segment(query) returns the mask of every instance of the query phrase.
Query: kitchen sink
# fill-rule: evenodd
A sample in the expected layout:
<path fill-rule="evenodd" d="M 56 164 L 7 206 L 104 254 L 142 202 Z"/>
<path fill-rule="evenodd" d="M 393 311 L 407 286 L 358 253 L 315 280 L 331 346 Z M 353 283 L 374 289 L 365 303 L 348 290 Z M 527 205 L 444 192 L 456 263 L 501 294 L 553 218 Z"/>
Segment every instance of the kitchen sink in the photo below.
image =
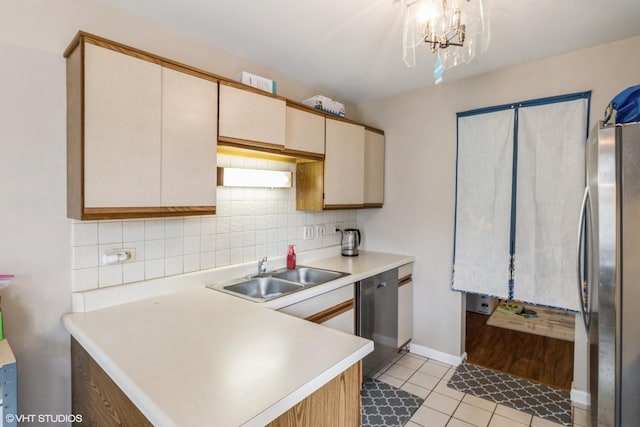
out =
<path fill-rule="evenodd" d="M 237 280 L 232 283 L 214 286 L 208 284 L 208 287 L 256 301 L 266 301 L 303 289 L 303 285 L 286 281 L 271 277 L 258 277 L 239 281 Z"/>
<path fill-rule="evenodd" d="M 281 269 L 269 272 L 245 277 L 227 282 L 216 284 L 214 283 L 206 285 L 208 288 L 216 290 L 257 302 L 263 302 L 299 291 L 315 285 L 319 285 L 342 277 L 349 274 L 341 272 L 301 266 L 294 269 Z"/>
<path fill-rule="evenodd" d="M 271 277 L 282 279 L 293 282 L 299 283 L 305 286 L 322 284 L 339 278 L 348 275 L 346 273 L 300 266 L 294 269 L 287 269 L 277 270 L 271 273 Z"/>

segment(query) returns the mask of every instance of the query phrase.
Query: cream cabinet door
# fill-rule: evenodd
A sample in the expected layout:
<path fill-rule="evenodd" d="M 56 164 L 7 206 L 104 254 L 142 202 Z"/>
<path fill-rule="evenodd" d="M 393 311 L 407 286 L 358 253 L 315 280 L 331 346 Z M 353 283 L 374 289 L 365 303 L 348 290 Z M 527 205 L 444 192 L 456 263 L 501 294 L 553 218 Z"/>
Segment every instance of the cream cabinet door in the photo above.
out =
<path fill-rule="evenodd" d="M 216 161 L 217 139 L 217 117 L 218 87 L 217 83 L 167 68 L 162 68 L 162 179 L 161 206 L 214 206 L 216 201 L 217 166 Z"/>
<path fill-rule="evenodd" d="M 364 165 L 365 133 L 364 126 L 326 118 L 326 131 L 324 177 L 324 208 L 357 207 L 362 207 L 364 203 Z"/>
<path fill-rule="evenodd" d="M 319 154 L 324 156 L 325 150 L 325 120 L 324 116 L 302 110 L 298 108 L 287 106 L 286 111 L 286 133 L 285 148 L 291 152 L 298 152 Z"/>
<path fill-rule="evenodd" d="M 350 334 L 355 334 L 355 309 L 351 309 L 342 313 L 337 316 L 325 321 L 321 324 L 328 327 L 332 329 L 338 330 Z"/>
<path fill-rule="evenodd" d="M 84 98 L 84 207 L 135 207 L 158 206 L 160 202 L 161 116 L 161 66 L 91 44 L 85 43 Z"/>
<path fill-rule="evenodd" d="M 350 284 L 342 287 L 279 309 L 278 311 L 321 324 L 334 329 L 353 334 L 355 333 L 355 300 L 354 285 Z"/>
<path fill-rule="evenodd" d="M 364 190 L 364 202 L 366 207 L 375 207 L 382 206 L 384 198 L 384 166 L 385 143 L 384 134 L 367 129 L 365 129 L 365 167 Z"/>
<path fill-rule="evenodd" d="M 284 100 L 220 83 L 219 108 L 219 140 L 242 144 L 262 146 L 264 145 L 284 147 L 285 143 L 286 111 L 286 104 Z"/>

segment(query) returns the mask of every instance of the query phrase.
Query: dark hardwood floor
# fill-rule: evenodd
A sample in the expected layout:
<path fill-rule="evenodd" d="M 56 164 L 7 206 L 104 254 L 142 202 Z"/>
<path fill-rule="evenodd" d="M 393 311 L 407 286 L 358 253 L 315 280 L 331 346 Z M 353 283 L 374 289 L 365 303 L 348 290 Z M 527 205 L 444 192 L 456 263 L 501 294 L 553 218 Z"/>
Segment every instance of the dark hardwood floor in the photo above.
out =
<path fill-rule="evenodd" d="M 567 341 L 486 325 L 489 316 L 471 312 L 466 312 L 466 329 L 465 344 L 469 363 L 500 371 L 509 374 L 566 390 L 570 390 L 573 377 L 574 343 Z"/>

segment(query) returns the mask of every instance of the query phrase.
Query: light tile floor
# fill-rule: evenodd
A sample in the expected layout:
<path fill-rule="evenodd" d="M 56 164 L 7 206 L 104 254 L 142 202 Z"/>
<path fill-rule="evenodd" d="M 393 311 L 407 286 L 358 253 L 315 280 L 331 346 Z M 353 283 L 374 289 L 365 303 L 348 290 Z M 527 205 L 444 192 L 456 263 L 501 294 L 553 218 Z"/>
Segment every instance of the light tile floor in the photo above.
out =
<path fill-rule="evenodd" d="M 400 354 L 396 360 L 377 375 L 376 379 L 426 399 L 405 426 L 410 427 L 521 427 L 525 426 L 538 427 L 556 427 L 561 425 L 502 405 L 448 388 L 447 383 L 455 371 L 455 366 L 449 365 L 413 354 L 405 352 Z M 573 427 L 583 427 L 587 425 L 586 411 L 578 407 L 573 407 Z"/>

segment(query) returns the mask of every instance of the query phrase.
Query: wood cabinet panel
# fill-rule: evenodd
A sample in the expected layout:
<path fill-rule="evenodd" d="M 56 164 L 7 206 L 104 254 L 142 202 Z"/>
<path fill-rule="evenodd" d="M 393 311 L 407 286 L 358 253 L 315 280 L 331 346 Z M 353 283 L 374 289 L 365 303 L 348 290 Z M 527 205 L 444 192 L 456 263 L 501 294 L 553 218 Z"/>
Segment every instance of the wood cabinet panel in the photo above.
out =
<path fill-rule="evenodd" d="M 287 106 L 286 111 L 286 134 L 285 149 L 289 152 L 297 152 L 318 154 L 323 156 L 325 152 L 325 118 L 321 115 L 305 111 L 299 108 Z"/>
<path fill-rule="evenodd" d="M 285 413 L 268 425 L 270 427 L 304 427 L 327 426 L 356 427 L 361 425 L 361 401 L 360 394 L 362 378 L 361 361 L 349 368 L 311 395 Z"/>
<path fill-rule="evenodd" d="M 364 201 L 365 207 L 381 207 L 384 200 L 384 189 L 385 143 L 384 134 L 376 131 L 365 129 L 365 167 L 364 190 Z"/>
<path fill-rule="evenodd" d="M 217 83 L 167 68 L 163 68 L 162 73 L 162 180 L 161 206 L 199 206 L 216 204 L 216 189 L 217 171 L 216 167 L 217 137 Z"/>
<path fill-rule="evenodd" d="M 158 206 L 160 202 L 160 168 L 161 148 L 159 143 L 161 128 L 161 69 L 159 65 L 87 43 L 85 47 L 84 98 L 84 127 L 85 131 L 84 148 L 84 202 L 86 207 L 131 207 Z"/>
<path fill-rule="evenodd" d="M 325 155 L 324 174 L 324 208 L 339 207 L 362 207 L 364 203 L 364 153 L 365 135 L 364 126 L 326 118 L 326 127 Z"/>
<path fill-rule="evenodd" d="M 82 415 L 82 422 L 78 425 L 87 426 L 153 426 L 150 422 L 77 341 L 72 336 L 71 340 L 72 384 L 72 413 Z"/>
<path fill-rule="evenodd" d="M 285 144 L 286 122 L 286 102 L 281 99 L 221 83 L 219 91 L 219 139 L 221 143 L 230 142 L 235 144 L 259 147 L 270 147 L 283 149 Z"/>

